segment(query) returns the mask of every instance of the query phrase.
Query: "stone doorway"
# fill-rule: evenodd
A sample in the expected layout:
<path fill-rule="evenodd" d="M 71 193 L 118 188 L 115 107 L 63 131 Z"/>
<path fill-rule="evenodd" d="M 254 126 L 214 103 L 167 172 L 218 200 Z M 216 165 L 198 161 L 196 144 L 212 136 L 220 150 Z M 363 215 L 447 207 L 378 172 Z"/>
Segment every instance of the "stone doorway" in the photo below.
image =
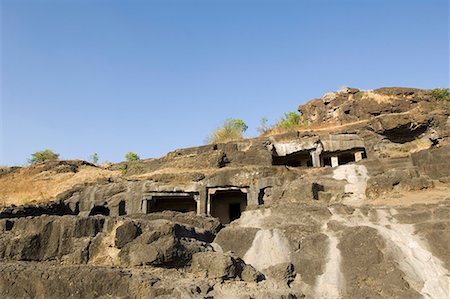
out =
<path fill-rule="evenodd" d="M 146 213 L 150 213 L 166 211 L 173 211 L 185 213 L 186 212 L 197 212 L 197 202 L 195 198 L 194 194 L 186 193 L 159 193 L 152 195 L 148 196 L 143 200 L 142 205 L 142 212 Z"/>
<path fill-rule="evenodd" d="M 242 212 L 246 210 L 247 204 L 247 188 L 232 188 L 218 188 L 210 189 L 208 193 L 208 211 L 210 215 L 214 217 L 218 217 L 223 224 L 227 224 L 239 218 L 240 218 Z"/>
<path fill-rule="evenodd" d="M 104 206 L 94 206 L 91 210 L 89 214 L 89 216 L 100 215 L 108 216 L 110 215 L 110 211 L 108 207 Z"/>

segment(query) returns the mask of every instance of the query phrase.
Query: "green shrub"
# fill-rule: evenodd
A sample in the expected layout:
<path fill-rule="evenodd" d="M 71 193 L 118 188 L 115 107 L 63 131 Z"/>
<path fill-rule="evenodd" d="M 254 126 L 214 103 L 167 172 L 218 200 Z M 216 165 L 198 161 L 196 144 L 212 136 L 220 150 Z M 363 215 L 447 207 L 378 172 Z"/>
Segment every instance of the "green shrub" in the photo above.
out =
<path fill-rule="evenodd" d="M 222 143 L 235 140 L 241 139 L 243 134 L 248 128 L 248 127 L 242 119 L 234 119 L 230 118 L 225 120 L 222 126 L 214 131 L 210 136 L 208 140 L 210 144 L 217 143 Z"/>
<path fill-rule="evenodd" d="M 55 153 L 52 151 L 48 149 L 45 150 L 36 152 L 32 154 L 30 159 L 28 159 L 28 163 L 32 165 L 42 162 L 53 160 L 58 160 L 59 158 L 59 154 Z"/>
<path fill-rule="evenodd" d="M 125 159 L 128 161 L 135 161 L 140 160 L 140 158 L 137 154 L 132 152 L 128 152 L 125 156 Z"/>
<path fill-rule="evenodd" d="M 295 129 L 299 126 L 301 119 L 301 115 L 295 112 L 287 112 L 289 113 L 284 113 L 284 115 L 276 125 L 276 127 L 281 128 L 287 130 L 291 130 Z"/>
<path fill-rule="evenodd" d="M 432 90 L 432 96 L 435 100 L 444 101 L 442 100 L 450 101 L 450 89 L 448 88 L 436 88 Z"/>

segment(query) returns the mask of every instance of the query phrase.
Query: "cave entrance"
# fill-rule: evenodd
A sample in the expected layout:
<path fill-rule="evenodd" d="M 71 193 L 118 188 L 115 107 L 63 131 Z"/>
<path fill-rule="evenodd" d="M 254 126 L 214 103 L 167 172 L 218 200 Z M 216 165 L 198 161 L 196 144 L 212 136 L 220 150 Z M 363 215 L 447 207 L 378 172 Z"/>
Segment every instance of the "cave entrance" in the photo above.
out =
<path fill-rule="evenodd" d="M 241 214 L 241 204 L 239 203 L 233 203 L 229 204 L 229 217 L 230 221 L 236 220 L 236 219 L 240 218 Z"/>
<path fill-rule="evenodd" d="M 356 148 L 346 151 L 329 152 L 321 155 L 321 165 L 326 166 L 337 167 L 337 166 L 359 161 L 368 157 L 364 148 Z"/>
<path fill-rule="evenodd" d="M 339 165 L 344 165 L 353 162 L 355 162 L 355 155 L 351 152 L 346 152 L 339 155 L 338 156 L 338 161 Z"/>
<path fill-rule="evenodd" d="M 241 189 L 237 188 L 219 188 L 210 190 L 209 191 L 209 197 L 208 208 L 210 216 L 218 217 L 223 224 L 227 224 L 239 218 L 240 218 L 242 212 L 246 209 L 247 205 L 247 192 L 246 188 Z"/>
<path fill-rule="evenodd" d="M 166 211 L 172 211 L 185 213 L 186 212 L 197 212 L 197 202 L 195 199 L 193 194 L 173 194 L 169 193 L 167 194 L 163 194 L 153 195 L 145 199 L 144 200 L 142 209 L 144 213 L 150 213 Z"/>
<path fill-rule="evenodd" d="M 386 130 L 381 134 L 385 136 L 389 141 L 402 144 L 404 143 L 413 141 L 418 138 L 428 130 L 428 124 L 415 125 L 411 123 L 408 123 L 392 129 Z"/>
<path fill-rule="evenodd" d="M 332 164 L 331 157 L 323 157 L 322 161 L 322 165 L 325 166 L 330 166 L 331 168 Z"/>
<path fill-rule="evenodd" d="M 119 202 L 118 207 L 118 215 L 121 216 L 126 215 L 126 204 L 124 200 L 123 200 Z"/>
<path fill-rule="evenodd" d="M 282 165 L 294 167 L 313 167 L 313 163 L 311 155 L 309 151 L 301 151 L 293 153 L 283 156 L 273 156 L 272 159 L 272 165 Z"/>
<path fill-rule="evenodd" d="M 110 215 L 110 211 L 108 207 L 102 206 L 94 206 L 91 210 L 89 214 L 89 216 L 100 215 L 108 216 Z"/>

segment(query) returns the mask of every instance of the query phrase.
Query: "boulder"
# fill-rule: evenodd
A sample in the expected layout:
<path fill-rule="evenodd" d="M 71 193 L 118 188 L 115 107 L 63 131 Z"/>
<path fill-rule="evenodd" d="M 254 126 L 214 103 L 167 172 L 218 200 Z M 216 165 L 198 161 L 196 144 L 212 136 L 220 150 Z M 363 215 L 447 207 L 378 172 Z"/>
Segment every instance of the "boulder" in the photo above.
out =
<path fill-rule="evenodd" d="M 215 278 L 225 280 L 232 279 L 238 277 L 242 270 L 243 266 L 243 262 L 228 254 L 224 254 L 219 252 L 201 252 L 193 255 L 191 265 L 191 270 L 194 275 L 202 277 Z"/>
<path fill-rule="evenodd" d="M 194 253 L 212 250 L 211 245 L 205 241 L 204 231 L 197 232 L 195 228 L 175 223 L 165 220 L 154 220 L 141 225 L 142 234 L 124 246 L 119 253 L 119 258 L 122 264 L 129 266 L 135 266 L 148 265 L 164 267 L 183 267 L 189 263 Z"/>
<path fill-rule="evenodd" d="M 214 242 L 220 245 L 224 252 L 232 251 L 239 256 L 243 257 L 248 250 L 252 245 L 254 238 L 256 234 L 259 229 L 250 227 L 238 227 L 228 226 L 220 231 L 217 236 Z"/>
<path fill-rule="evenodd" d="M 296 271 L 295 273 L 294 265 L 291 263 L 281 263 L 264 269 L 265 276 L 269 279 L 273 279 L 287 284 L 288 285 L 292 282 L 293 282 L 296 276 Z"/>
<path fill-rule="evenodd" d="M 120 249 L 133 240 L 138 236 L 141 234 L 141 230 L 135 223 L 131 222 L 126 222 L 120 226 L 116 229 L 115 240 L 115 247 L 119 248 Z"/>
<path fill-rule="evenodd" d="M 191 265 L 191 271 L 195 276 L 209 278 L 225 280 L 234 279 L 242 280 L 246 282 L 258 282 L 264 279 L 264 275 L 258 271 L 252 266 L 247 264 L 241 259 L 229 253 L 213 252 L 200 252 L 193 255 Z"/>
<path fill-rule="evenodd" d="M 213 250 L 208 242 L 214 238 L 216 226 L 211 224 L 208 217 L 200 217 L 196 221 L 201 224 L 203 218 L 207 223 L 200 226 L 212 228 L 212 230 L 177 223 L 164 219 L 128 219 L 121 217 L 110 217 L 98 216 L 92 217 L 60 216 L 40 216 L 36 217 L 17 218 L 13 220 L 2 219 L 0 223 L 0 258 L 7 260 L 24 261 L 48 261 L 55 260 L 70 264 L 84 264 L 90 262 L 105 265 L 118 265 L 131 266 L 150 265 L 164 267 L 182 267 L 189 263 L 193 254 L 198 252 Z"/>
<path fill-rule="evenodd" d="M 242 271 L 240 275 L 241 279 L 246 282 L 257 282 L 261 281 L 265 279 L 265 277 L 262 273 L 257 270 L 252 266 L 248 264 L 245 264 Z"/>
<path fill-rule="evenodd" d="M 139 238 L 127 246 L 118 254 L 122 264 L 129 266 L 141 266 L 145 265 L 164 266 L 176 262 L 176 254 L 179 243 L 173 237 L 167 236 L 161 237 L 152 242 L 148 243 L 144 240 L 146 235 L 143 235 L 143 238 Z M 178 262 L 184 262 L 179 260 L 178 260 Z"/>

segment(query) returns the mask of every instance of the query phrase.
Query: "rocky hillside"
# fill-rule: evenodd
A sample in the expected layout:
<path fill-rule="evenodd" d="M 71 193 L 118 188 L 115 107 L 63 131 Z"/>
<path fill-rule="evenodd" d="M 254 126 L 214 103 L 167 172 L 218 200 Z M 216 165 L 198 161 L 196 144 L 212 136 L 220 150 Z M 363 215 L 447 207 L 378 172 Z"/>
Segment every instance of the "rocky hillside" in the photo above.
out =
<path fill-rule="evenodd" d="M 53 161 L 39 164 L 28 167 L 13 167 L 0 169 L 0 206 L 19 205 L 48 202 L 60 195 L 76 186 L 93 184 L 110 179 L 119 175 L 119 171 L 112 171 L 100 168 L 88 162 L 87 161 Z"/>
<path fill-rule="evenodd" d="M 60 161 L 24 168 L 10 169 L 0 174 L 0 195 L 5 206 L 0 212 L 0 298 L 103 298 L 107 297 L 144 298 L 450 298 L 450 104 L 433 98 L 430 91 L 400 88 L 384 88 L 368 92 L 347 88 L 311 101 L 299 108 L 308 126 L 298 131 L 226 143 L 176 150 L 161 158 L 116 164 L 106 169 L 78 161 Z"/>
<path fill-rule="evenodd" d="M 377 140 L 373 145 L 380 155 L 387 156 L 400 156 L 410 152 L 429 148 L 433 146 L 450 144 L 450 122 L 449 118 L 450 102 L 433 98 L 432 91 L 407 88 L 382 88 L 371 91 L 363 91 L 353 88 L 345 88 L 337 92 L 326 93 L 322 98 L 312 100 L 298 108 L 305 121 L 310 124 L 310 129 L 321 129 L 334 132 L 343 131 L 365 131 L 369 134 L 374 133 L 382 138 Z"/>

